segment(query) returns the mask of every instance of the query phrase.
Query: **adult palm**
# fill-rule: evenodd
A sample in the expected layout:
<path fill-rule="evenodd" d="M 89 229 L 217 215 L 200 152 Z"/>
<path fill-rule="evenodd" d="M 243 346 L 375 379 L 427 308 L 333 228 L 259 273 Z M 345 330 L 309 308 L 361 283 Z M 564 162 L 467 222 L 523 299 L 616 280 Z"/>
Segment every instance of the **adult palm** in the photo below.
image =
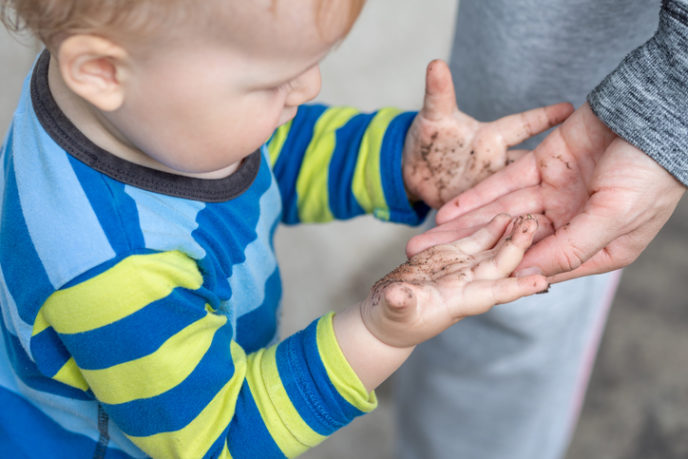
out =
<path fill-rule="evenodd" d="M 670 217 L 685 190 L 684 186 L 647 155 L 617 136 L 595 116 L 589 105 L 585 104 L 577 110 L 533 151 L 445 204 L 437 214 L 437 227 L 412 239 L 407 248 L 410 255 L 430 245 L 447 241 L 463 233 L 465 229 L 483 224 L 498 213 L 523 214 L 539 214 L 540 228 L 537 243 L 527 253 L 517 270 L 523 272 L 528 268 L 538 268 L 554 282 L 590 274 L 610 271 L 627 265 L 636 259 Z"/>

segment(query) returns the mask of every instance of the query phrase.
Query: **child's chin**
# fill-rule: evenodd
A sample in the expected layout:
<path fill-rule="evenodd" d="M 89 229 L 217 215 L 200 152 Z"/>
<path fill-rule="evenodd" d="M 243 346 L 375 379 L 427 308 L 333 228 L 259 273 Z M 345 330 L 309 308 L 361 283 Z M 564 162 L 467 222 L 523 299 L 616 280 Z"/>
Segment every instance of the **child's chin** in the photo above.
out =
<path fill-rule="evenodd" d="M 295 116 L 297 112 L 297 108 L 293 107 L 295 108 L 285 110 L 280 117 L 278 121 L 278 126 L 280 126 L 292 120 Z"/>

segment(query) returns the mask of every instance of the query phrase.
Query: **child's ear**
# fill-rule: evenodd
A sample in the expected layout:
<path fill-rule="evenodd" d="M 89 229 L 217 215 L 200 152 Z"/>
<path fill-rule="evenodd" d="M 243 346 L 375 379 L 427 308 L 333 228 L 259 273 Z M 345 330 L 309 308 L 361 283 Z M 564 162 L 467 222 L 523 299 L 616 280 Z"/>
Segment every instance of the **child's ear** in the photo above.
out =
<path fill-rule="evenodd" d="M 60 45 L 56 55 L 62 78 L 69 89 L 99 109 L 105 111 L 113 111 L 117 109 L 123 104 L 125 93 L 125 86 L 128 67 L 128 54 L 124 48 L 104 38 L 91 35 L 74 35 L 65 39 Z"/>

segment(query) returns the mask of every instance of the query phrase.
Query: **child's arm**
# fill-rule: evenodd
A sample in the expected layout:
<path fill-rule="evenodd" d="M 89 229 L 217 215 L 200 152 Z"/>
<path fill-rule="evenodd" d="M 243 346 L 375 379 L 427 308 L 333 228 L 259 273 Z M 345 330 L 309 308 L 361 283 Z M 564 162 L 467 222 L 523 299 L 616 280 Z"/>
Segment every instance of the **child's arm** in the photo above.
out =
<path fill-rule="evenodd" d="M 538 108 L 504 117 L 493 122 L 483 123 L 461 112 L 457 106 L 451 75 L 448 66 L 442 60 L 435 60 L 428 65 L 426 75 L 426 89 L 423 106 L 408 132 L 403 151 L 403 177 L 411 200 L 420 199 L 435 209 L 524 154 L 523 150 L 508 149 L 564 121 L 573 111 L 571 104 L 564 103 Z"/>
<path fill-rule="evenodd" d="M 427 209 L 418 199 L 435 208 L 504 166 L 524 152 L 507 149 L 563 121 L 572 111 L 570 104 L 559 104 L 512 115 L 490 123 L 482 123 L 460 112 L 457 107 L 449 70 L 444 62 L 434 61 L 428 66 L 424 104 L 420 112 L 405 112 L 392 108 L 384 108 L 372 113 L 362 113 L 350 107 L 329 107 L 321 105 L 303 105 L 293 120 L 278 129 L 267 143 L 271 163 L 282 194 L 285 223 L 318 222 L 350 218 L 367 212 L 382 220 L 413 224 L 421 222 Z"/>
<path fill-rule="evenodd" d="M 393 108 L 383 108 L 371 113 L 362 113 L 352 107 L 330 107 L 322 105 L 302 105 L 293 120 L 277 129 L 267 144 L 271 164 L 281 192 L 284 210 L 283 220 L 287 223 L 326 222 L 335 219 L 347 219 L 363 214 L 373 214 L 377 219 L 417 225 L 424 217 L 428 207 L 409 203 L 402 175 L 401 154 L 408 130 L 415 117 L 416 112 L 406 112 Z"/>
<path fill-rule="evenodd" d="M 184 457 L 293 457 L 316 445 L 357 416 L 376 407 L 375 395 L 366 390 L 353 373 L 337 344 L 330 314 L 319 319 L 303 330 L 272 346 L 258 349 L 245 349 L 237 341 L 237 324 L 250 328 L 251 313 L 236 320 L 219 309 L 223 307 L 211 285 L 207 285 L 197 262 L 181 252 L 169 251 L 128 256 L 115 263 L 97 267 L 51 295 L 40 311 L 33 330 L 32 346 L 42 372 L 51 376 L 56 382 L 48 388 L 80 400 L 97 400 L 109 417 L 134 444 L 148 455 L 155 458 Z"/>
<path fill-rule="evenodd" d="M 335 316 L 334 327 L 341 349 L 352 367 L 368 390 L 374 389 L 398 368 L 412 352 L 414 346 L 433 337 L 465 317 L 484 313 L 496 304 L 508 302 L 547 289 L 547 280 L 541 274 L 518 278 L 509 277 L 532 242 L 538 224 L 533 217 L 522 217 L 516 220 L 507 237 L 502 237 L 511 218 L 500 214 L 484 228 L 470 236 L 451 243 L 432 247 L 416 255 L 374 285 L 367 299 L 359 305 Z"/>

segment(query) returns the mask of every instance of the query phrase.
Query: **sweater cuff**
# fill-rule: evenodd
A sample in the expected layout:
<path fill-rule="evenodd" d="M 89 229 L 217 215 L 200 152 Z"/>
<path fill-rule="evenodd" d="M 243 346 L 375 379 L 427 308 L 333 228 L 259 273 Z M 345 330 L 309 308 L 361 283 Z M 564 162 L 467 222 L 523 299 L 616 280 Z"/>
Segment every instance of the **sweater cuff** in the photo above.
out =
<path fill-rule="evenodd" d="M 362 413 L 370 412 L 377 407 L 377 399 L 374 391 L 369 393 L 346 359 L 336 339 L 333 324 L 334 313 L 330 312 L 318 321 L 317 330 L 317 346 L 328 376 L 338 393 L 350 404 Z"/>
<path fill-rule="evenodd" d="M 688 49 L 688 0 L 663 0 L 658 31 L 649 41 L 629 54 L 622 62 L 587 98 L 595 115 L 618 135 L 647 154 L 682 183 L 688 186 L 688 54 L 684 50 Z"/>
<path fill-rule="evenodd" d="M 388 208 L 383 212 L 378 211 L 374 212 L 375 216 L 382 220 L 413 225 L 419 225 L 424 221 L 430 209 L 424 202 L 420 201 L 414 204 L 410 203 L 407 194 L 402 171 L 402 154 L 404 147 L 407 133 L 418 112 L 402 112 L 390 123 L 385 133 L 380 154 L 380 168 L 384 193 Z"/>

